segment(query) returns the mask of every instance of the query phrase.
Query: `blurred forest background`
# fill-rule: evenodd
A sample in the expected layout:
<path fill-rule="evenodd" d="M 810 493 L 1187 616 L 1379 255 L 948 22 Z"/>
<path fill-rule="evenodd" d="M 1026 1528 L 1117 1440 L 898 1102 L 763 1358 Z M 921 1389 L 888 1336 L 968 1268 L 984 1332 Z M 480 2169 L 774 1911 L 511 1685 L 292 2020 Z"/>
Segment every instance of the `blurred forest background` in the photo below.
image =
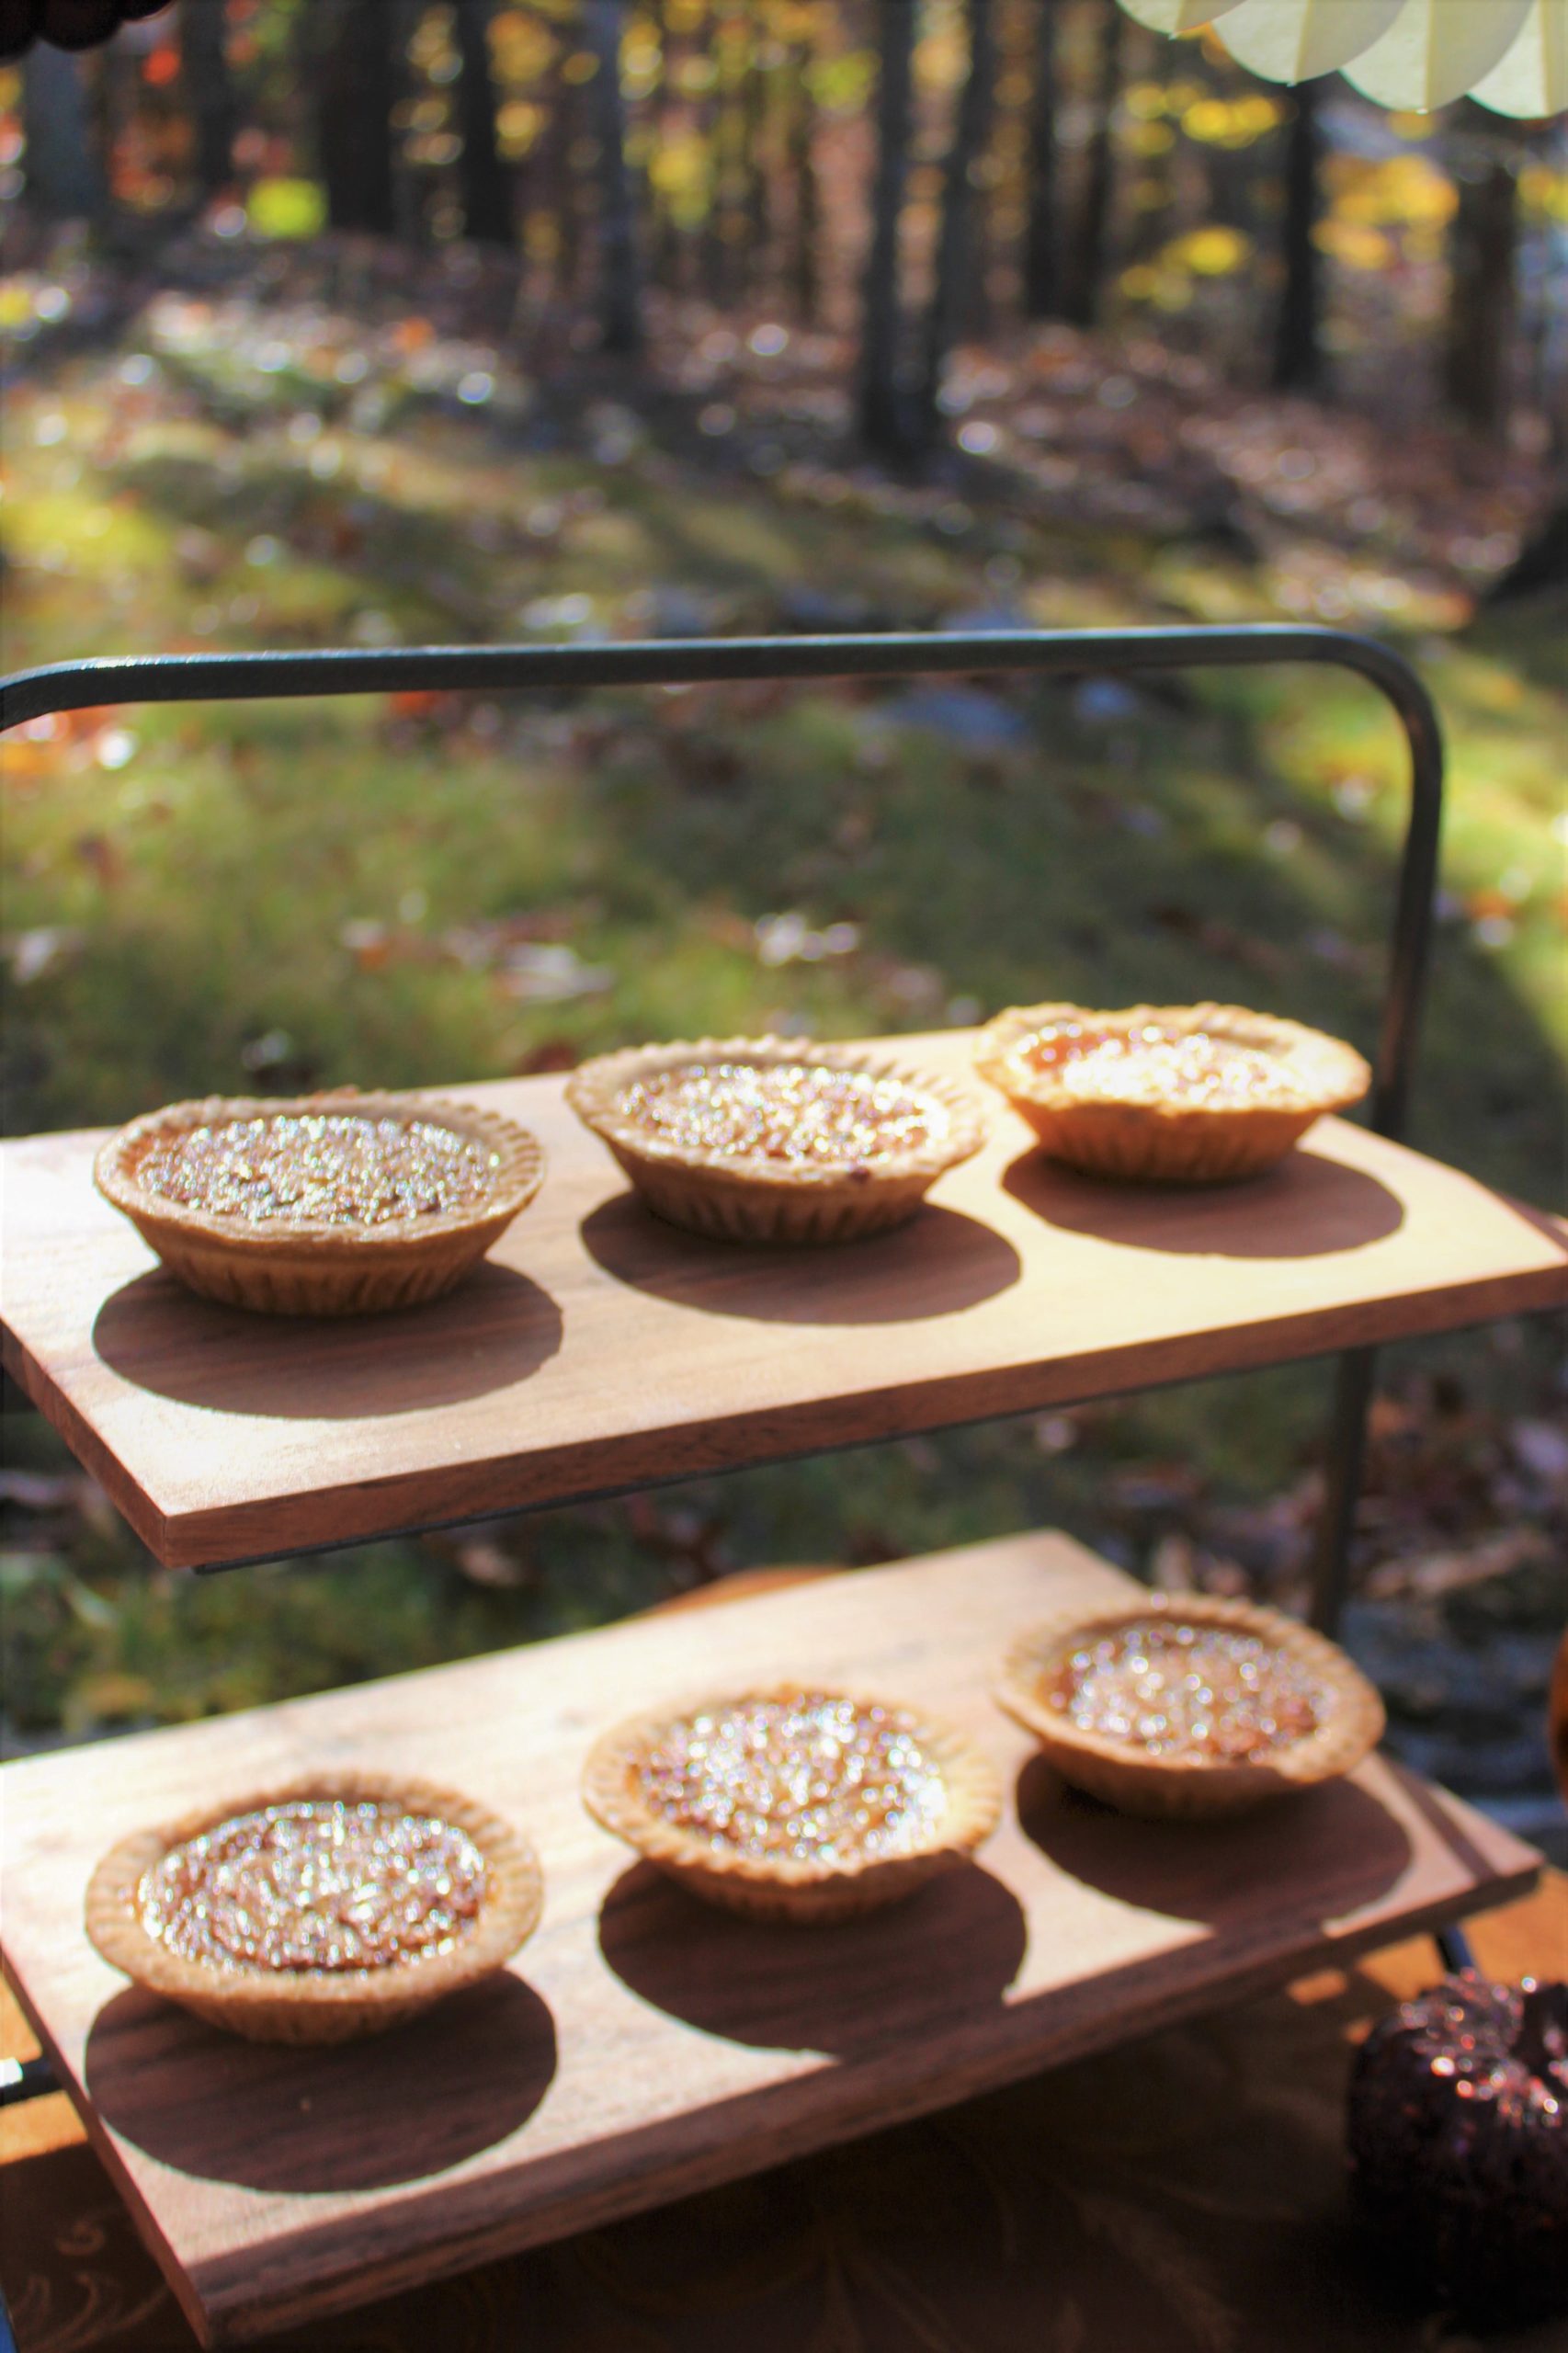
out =
<path fill-rule="evenodd" d="M 1421 664 L 1445 714 L 1451 781 L 1437 968 L 1413 1140 L 1530 1199 L 1561 1193 L 1568 816 L 1563 811 L 1568 183 L 1562 131 L 1457 108 L 1392 117 L 1332 78 L 1291 92 L 1257 83 L 1203 35 L 1166 42 L 1095 0 L 184 0 L 80 58 L 40 45 L 0 76 L 6 666 L 84 655 L 240 647 L 1309 617 L 1391 635 Z M 1371 1042 L 1406 779 L 1398 733 L 1369 688 L 1285 670 L 1140 684 L 764 687 L 535 701 L 415 694 L 324 705 L 95 710 L 36 722 L 4 745 L 3 1095 L 8 1131 L 110 1121 L 191 1092 L 434 1082 L 561 1068 L 611 1043 L 760 1026 L 844 1035 L 967 1022 L 1017 999 L 1240 998 Z M 1155 1582 L 1302 1598 L 1318 1499 L 1328 1370 L 1308 1366 L 202 1582 L 160 1573 L 36 1419 L 8 1415 L 0 1509 L 6 1736 L 13 1749 L 266 1699 L 608 1618 L 735 1566 L 785 1560 L 862 1563 L 1036 1522 L 1062 1524 Z M 1511 1323 L 1383 1357 L 1348 1638 L 1387 1691 L 1403 1754 L 1538 1831 L 1550 1806 L 1543 1704 L 1568 1543 L 1564 1384 L 1549 1334 Z"/>

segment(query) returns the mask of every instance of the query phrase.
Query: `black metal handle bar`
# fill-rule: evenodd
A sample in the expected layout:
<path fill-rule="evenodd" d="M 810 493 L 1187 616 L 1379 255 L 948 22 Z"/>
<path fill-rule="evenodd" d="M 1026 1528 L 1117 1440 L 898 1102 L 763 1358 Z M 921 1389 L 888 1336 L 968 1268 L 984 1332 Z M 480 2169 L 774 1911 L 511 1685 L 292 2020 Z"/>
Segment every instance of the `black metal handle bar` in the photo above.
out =
<path fill-rule="evenodd" d="M 1411 753 L 1411 802 L 1399 881 L 1371 1117 L 1378 1131 L 1393 1136 L 1403 1129 L 1425 983 L 1440 824 L 1443 760 L 1437 714 L 1420 678 L 1402 656 L 1373 639 L 1319 628 L 1262 623 L 1217 627 L 715 640 L 562 646 L 402 648 L 112 658 L 51 665 L 0 681 L 0 729 L 55 712 L 108 702 L 229 699 L 467 688 L 495 691 L 999 671 L 1055 675 L 1300 661 L 1334 665 L 1358 673 L 1381 690 L 1402 722 Z"/>
<path fill-rule="evenodd" d="M 952 673 L 1016 672 L 1051 676 L 1299 662 L 1345 668 L 1370 681 L 1391 704 L 1405 733 L 1411 761 L 1409 813 L 1401 857 L 1370 1112 L 1373 1129 L 1397 1138 L 1404 1124 L 1429 957 L 1442 804 L 1443 749 L 1437 712 L 1423 682 L 1401 654 L 1369 637 L 1307 626 L 1255 623 L 1233 626 L 707 640 L 562 646 L 400 648 L 108 658 L 49 665 L 0 681 L 0 731 L 56 712 L 111 702 L 163 702 L 448 689 L 539 690 Z M 1343 1604 L 1372 1379 L 1373 1351 L 1358 1348 L 1340 1358 L 1314 1582 L 1312 1621 L 1332 1630 Z"/>

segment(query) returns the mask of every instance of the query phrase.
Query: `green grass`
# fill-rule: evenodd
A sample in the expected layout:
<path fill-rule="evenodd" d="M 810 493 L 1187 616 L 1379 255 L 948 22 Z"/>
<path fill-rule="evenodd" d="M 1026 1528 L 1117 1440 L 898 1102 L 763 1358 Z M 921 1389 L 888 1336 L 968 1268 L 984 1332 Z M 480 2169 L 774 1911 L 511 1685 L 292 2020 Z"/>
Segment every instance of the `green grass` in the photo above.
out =
<path fill-rule="evenodd" d="M 1021 740 L 977 751 L 901 720 L 901 696 L 885 688 L 770 688 L 401 708 L 380 699 L 109 712 L 13 747 L 5 772 L 3 1098 L 9 1131 L 115 1121 L 178 1095 L 283 1085 L 437 1083 L 502 1074 L 634 1039 L 792 1024 L 830 1034 L 939 1026 L 1019 998 L 1234 998 L 1292 1013 L 1372 1045 L 1403 784 L 1399 732 L 1370 688 L 1328 673 L 1210 676 L 1104 707 L 1063 686 L 996 688 Z M 209 398 L 189 376 L 127 397 L 108 361 L 78 361 L 14 394 L 6 458 L 6 664 L 211 645 L 513 638 L 574 597 L 601 628 L 634 626 L 646 592 L 673 586 L 710 598 L 725 627 L 769 628 L 792 591 L 854 592 L 880 617 L 919 624 L 994 600 L 995 560 L 1036 619 L 1105 621 L 1268 610 L 1262 581 L 1235 563 L 1062 533 L 977 500 L 956 534 L 851 477 L 832 506 L 670 449 L 605 468 L 581 450 L 514 449 L 478 424 L 406 413 L 396 441 Z M 1118 1464 L 1180 1461 L 1212 1494 L 1261 1496 L 1299 1477 L 1321 1420 L 1325 1376 L 1311 1368 L 1150 1398 L 1089 1417 L 1071 1443 L 1012 1425 L 708 1483 L 663 1501 L 517 1523 L 484 1559 L 406 1544 L 200 1585 L 151 1574 L 113 1515 L 3 1563 L 7 1708 L 25 1727 L 199 1713 L 599 1620 L 719 1565 L 782 1558 L 869 1559 L 1055 1518 L 1143 1563 L 1166 1520 L 1113 1495 Z M 1528 1198 L 1559 1191 L 1568 995 L 1563 988 L 1562 682 L 1551 683 L 1560 613 L 1540 608 L 1414 648 L 1440 703 L 1452 753 L 1444 904 L 1415 1131 L 1418 1142 Z M 1492 1397 L 1530 1396 L 1534 1365 L 1475 1338 L 1425 1352 Z M 569 949 L 604 984 L 560 999 L 522 995 L 506 951 Z M 812 930 L 854 926 L 848 951 L 769 966 L 753 926 L 793 909 Z M 63 1459 L 47 1431 L 8 1429 L 12 1460 L 47 1471 Z"/>

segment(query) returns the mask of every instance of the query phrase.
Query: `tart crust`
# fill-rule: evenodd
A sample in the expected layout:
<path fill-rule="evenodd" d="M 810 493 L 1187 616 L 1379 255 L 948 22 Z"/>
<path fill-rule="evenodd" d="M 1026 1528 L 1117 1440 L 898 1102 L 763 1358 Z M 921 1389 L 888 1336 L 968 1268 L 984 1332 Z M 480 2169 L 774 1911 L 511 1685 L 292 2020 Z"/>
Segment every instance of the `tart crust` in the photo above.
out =
<path fill-rule="evenodd" d="M 127 1215 L 171 1273 L 194 1290 L 229 1304 L 278 1314 L 350 1315 L 381 1312 L 428 1301 L 455 1287 L 538 1191 L 545 1172 L 543 1151 L 533 1135 L 488 1109 L 437 1097 L 342 1089 L 301 1098 L 208 1098 L 176 1103 L 131 1121 L 102 1146 L 94 1163 L 95 1182 L 108 1199 Z M 459 1133 L 499 1156 L 491 1190 L 481 1203 L 361 1228 L 326 1222 L 256 1225 L 170 1200 L 140 1182 L 138 1169 L 153 1143 L 201 1127 L 289 1115 L 304 1117 L 334 1112 L 426 1122 Z"/>
<path fill-rule="evenodd" d="M 599 1737 L 586 1758 L 582 1779 L 583 1803 L 598 1823 L 691 1893 L 716 1905 L 758 1918 L 805 1925 L 824 1924 L 856 1916 L 903 1898 L 935 1876 L 966 1859 L 997 1826 L 1002 1801 L 999 1779 L 988 1757 L 970 1735 L 943 1720 L 878 1695 L 824 1687 L 824 1696 L 893 1709 L 909 1717 L 914 1738 L 940 1768 L 948 1795 L 947 1813 L 932 1843 L 908 1853 L 832 1864 L 717 1850 L 704 1838 L 650 1806 L 639 1784 L 639 1769 L 650 1751 L 678 1723 L 697 1714 L 754 1701 L 790 1700 L 819 1687 L 796 1680 L 710 1695 L 624 1721 Z"/>
<path fill-rule="evenodd" d="M 535 1929 L 542 1909 L 542 1876 L 532 1847 L 516 1829 L 486 1808 L 457 1793 L 412 1778 L 329 1769 L 204 1806 L 170 1825 L 132 1834 L 117 1844 L 99 1862 L 86 1889 L 85 1923 L 88 1937 L 103 1959 L 149 1991 L 175 2001 L 214 2026 L 253 2040 L 302 2044 L 339 2042 L 383 2031 L 500 1969 Z M 138 1896 L 143 1876 L 173 1847 L 233 1817 L 276 1804 L 305 1799 L 389 1802 L 449 1824 L 472 1839 L 487 1866 L 487 1883 L 475 1924 L 449 1950 L 356 1972 L 283 1972 L 246 1966 L 220 1969 L 178 1954 L 147 1931 Z"/>
<path fill-rule="evenodd" d="M 1091 1175 L 1176 1183 L 1224 1182 L 1258 1174 L 1282 1157 L 1321 1115 L 1344 1109 L 1362 1098 L 1371 1084 L 1371 1069 L 1354 1049 L 1319 1030 L 1242 1007 L 1210 1003 L 1103 1011 L 1058 1003 L 1006 1009 L 981 1032 L 975 1045 L 975 1067 L 1033 1128 L 1049 1155 Z M 1290 1081 L 1289 1097 L 1266 1103 L 1210 1105 L 1177 1100 L 1134 1103 L 1083 1099 L 1060 1070 L 1031 1068 L 1025 1051 L 1036 1036 L 1068 1024 L 1113 1034 L 1155 1025 L 1173 1039 L 1201 1032 L 1243 1046 L 1266 1048 L 1280 1057 L 1280 1074 Z"/>
<path fill-rule="evenodd" d="M 938 1176 L 977 1152 L 985 1139 L 983 1115 L 968 1096 L 945 1078 L 909 1069 L 856 1047 L 773 1037 L 684 1041 L 631 1049 L 594 1059 L 579 1067 L 567 1081 L 566 1098 L 580 1119 L 605 1142 L 649 1208 L 663 1219 L 695 1232 L 733 1240 L 790 1245 L 835 1243 L 892 1228 L 912 1217 Z M 714 1061 L 767 1065 L 808 1064 L 899 1083 L 933 1102 L 942 1112 L 946 1132 L 869 1164 L 786 1164 L 766 1157 L 685 1148 L 661 1140 L 616 1108 L 624 1091 L 636 1082 Z"/>
<path fill-rule="evenodd" d="M 1066 1609 L 1018 1634 L 1005 1655 L 994 1695 L 1003 1710 L 1036 1735 L 1048 1760 L 1063 1779 L 1124 1812 L 1149 1816 L 1197 1818 L 1226 1815 L 1349 1773 L 1379 1742 L 1385 1725 L 1384 1708 L 1375 1688 L 1335 1644 L 1294 1619 L 1261 1605 L 1197 1594 L 1150 1594 L 1123 1608 L 1090 1612 Z M 1314 1732 L 1269 1752 L 1264 1760 L 1217 1764 L 1188 1756 L 1157 1756 L 1077 1725 L 1045 1696 L 1044 1684 L 1080 1643 L 1151 1619 L 1254 1635 L 1306 1667 L 1334 1696 L 1328 1717 Z"/>

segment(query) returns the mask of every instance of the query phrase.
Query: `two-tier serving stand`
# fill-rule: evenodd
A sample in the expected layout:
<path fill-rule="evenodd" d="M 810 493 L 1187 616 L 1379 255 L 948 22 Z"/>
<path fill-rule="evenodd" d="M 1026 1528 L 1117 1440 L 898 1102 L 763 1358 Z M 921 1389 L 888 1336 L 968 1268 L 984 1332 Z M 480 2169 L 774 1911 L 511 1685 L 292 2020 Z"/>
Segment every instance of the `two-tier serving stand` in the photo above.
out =
<path fill-rule="evenodd" d="M 1384 1759 L 1282 1810 L 1202 1829 L 1140 1824 L 1062 1799 L 987 1692 L 1006 1637 L 1065 1600 L 1110 1601 L 1138 1588 L 1065 1537 L 1040 1532 L 751 1597 L 701 1617 L 658 1617 L 345 1691 L 17 1763 L 4 1769 L 4 1964 L 47 2055 L 14 2090 L 65 2087 L 204 2342 L 248 2337 L 631 2212 L 943 2105 L 1524 1891 L 1539 1859 L 1496 1825 Z M 1401 1144 L 1431 929 L 1442 785 L 1441 739 L 1428 695 L 1405 662 L 1375 642 L 1320 629 L 1251 627 L 187 656 L 63 664 L 8 681 L 0 724 L 99 704 L 461 688 L 508 692 L 944 674 L 1101 675 L 1288 661 L 1348 667 L 1383 692 L 1406 732 L 1412 777 L 1369 1125 L 1326 1120 L 1275 1173 L 1246 1186 L 1185 1194 L 1098 1186 L 1040 1161 L 1020 1121 L 995 1106 L 987 1150 L 945 1179 L 911 1226 L 842 1252 L 775 1254 L 699 1241 L 648 1219 L 550 1077 L 448 1087 L 517 1119 L 545 1143 L 547 1185 L 472 1280 L 445 1301 L 392 1318 L 306 1326 L 220 1309 L 180 1291 L 91 1185 L 95 1133 L 34 1136 L 2 1147 L 4 1364 L 165 1564 L 205 1571 L 1312 1356 L 1339 1358 L 1312 1616 L 1332 1631 L 1342 1605 L 1376 1347 L 1568 1301 L 1568 1230 Z M 244 2046 L 126 1986 L 85 1942 L 82 1894 L 96 1859 L 122 1834 L 319 1766 L 356 1761 L 448 1782 L 526 1825 L 547 1872 L 546 1919 L 508 1973 L 392 2038 L 324 2053 Z M 797 1935 L 705 1912 L 619 1850 L 581 1812 L 576 1772 L 596 1731 L 668 1695 L 793 1670 L 892 1688 L 970 1723 L 1007 1771 L 1017 1800 L 977 1867 L 855 1926 Z M 921 1038 L 919 1060 L 965 1074 L 966 1039 Z"/>

